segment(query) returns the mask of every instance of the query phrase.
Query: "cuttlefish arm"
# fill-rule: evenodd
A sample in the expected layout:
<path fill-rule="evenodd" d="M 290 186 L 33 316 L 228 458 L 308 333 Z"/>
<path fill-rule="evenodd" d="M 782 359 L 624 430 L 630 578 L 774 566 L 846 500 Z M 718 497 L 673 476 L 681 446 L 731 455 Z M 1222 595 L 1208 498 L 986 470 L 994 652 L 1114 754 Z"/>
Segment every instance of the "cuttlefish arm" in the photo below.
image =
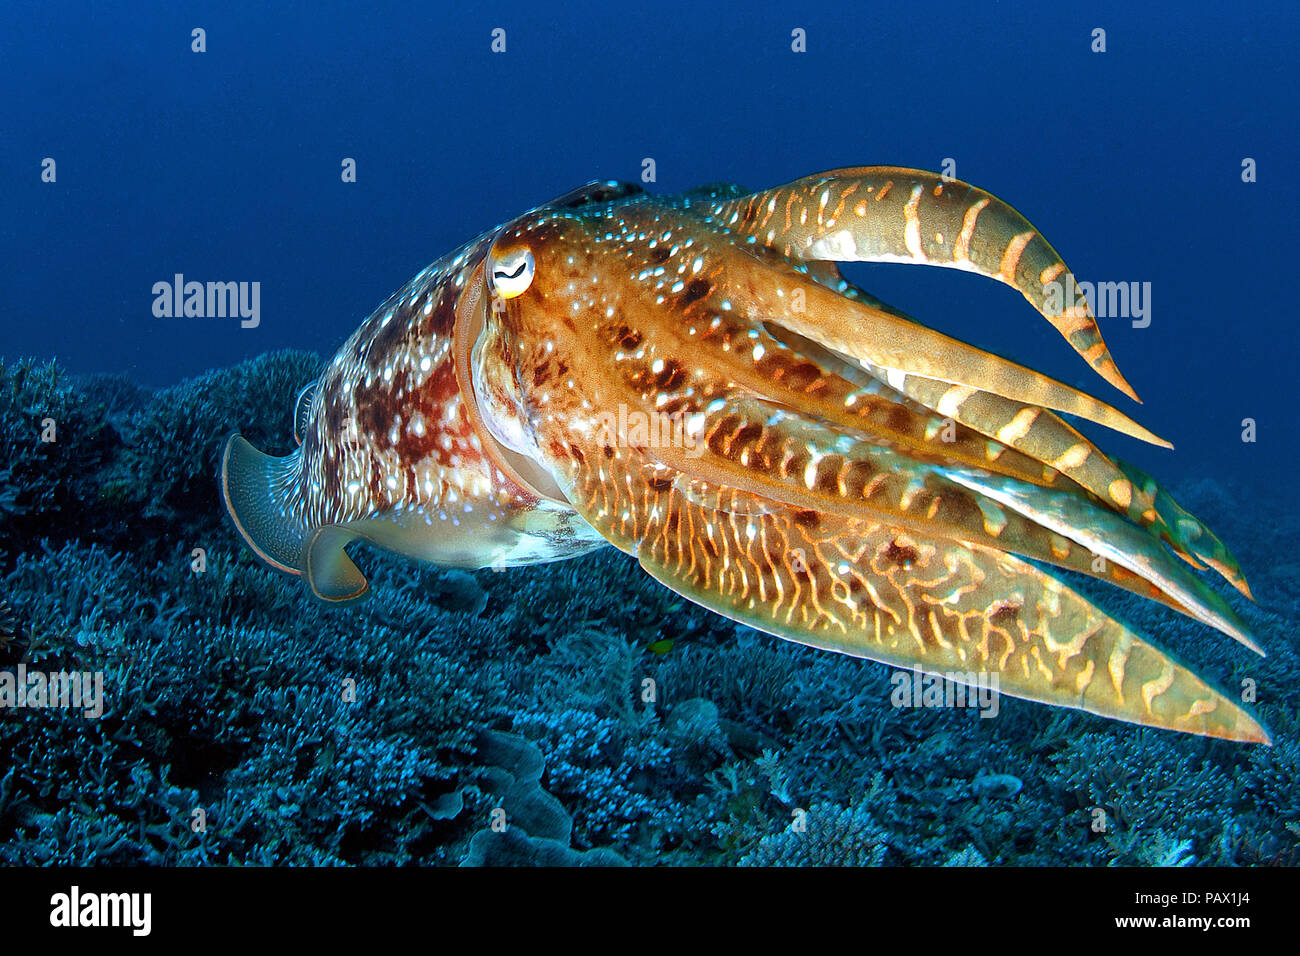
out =
<path fill-rule="evenodd" d="M 871 305 L 848 299 L 814 282 L 796 286 L 798 273 L 791 270 L 788 281 L 780 283 L 749 284 L 748 288 L 731 290 L 747 299 L 753 310 L 779 325 L 836 352 L 851 357 L 901 391 L 898 383 L 913 375 L 943 383 L 967 393 L 986 392 L 1027 405 L 1056 410 L 1080 417 L 1152 444 L 1168 448 L 1173 446 L 1117 409 L 1081 391 L 1038 372 Z M 779 263 L 766 263 L 771 271 L 782 271 Z M 801 297 L 791 294 L 798 287 Z"/>
<path fill-rule="evenodd" d="M 807 177 L 780 187 L 716 203 L 711 219 L 735 233 L 775 248 L 792 260 L 812 260 L 913 263 L 972 271 L 1016 288 L 1103 379 L 1136 400 L 1136 393 L 1121 374 L 1102 337 L 1087 300 L 1057 252 L 1019 212 L 996 197 L 969 184 L 922 170 L 882 166 L 845 168 Z"/>

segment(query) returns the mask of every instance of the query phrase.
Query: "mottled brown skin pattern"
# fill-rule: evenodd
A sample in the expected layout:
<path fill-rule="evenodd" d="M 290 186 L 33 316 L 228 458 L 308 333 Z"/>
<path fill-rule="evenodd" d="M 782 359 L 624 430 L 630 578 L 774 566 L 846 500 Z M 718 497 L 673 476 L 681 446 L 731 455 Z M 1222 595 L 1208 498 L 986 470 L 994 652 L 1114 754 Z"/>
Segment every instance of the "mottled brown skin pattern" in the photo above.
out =
<path fill-rule="evenodd" d="M 1050 245 L 1015 210 L 981 190 L 913 169 L 862 167 L 831 172 L 751 195 L 726 187 L 655 198 L 632 186 L 594 182 L 486 234 L 413 279 L 358 329 L 322 377 L 299 460 L 281 464 L 294 533 L 274 553 L 292 556 L 294 540 L 318 541 L 331 526 L 417 556 L 477 567 L 501 557 L 523 564 L 576 554 L 602 539 L 630 554 L 656 579 L 706 608 L 789 640 L 967 681 L 990 674 L 1008 694 L 1151 726 L 1244 741 L 1268 741 L 1267 732 L 1243 708 L 1027 558 L 1098 578 L 1195 618 L 1254 648 L 1243 622 L 1192 568 L 1211 568 L 1249 596 L 1240 568 L 1222 543 L 1146 475 L 1110 458 L 1060 416 L 1075 415 L 1157 444 L 1166 444 L 1117 409 L 1034 371 L 937 333 L 842 280 L 835 261 L 896 261 L 965 269 L 1014 286 L 1105 380 L 1132 396 L 1086 304 L 1052 315 L 1047 285 L 1075 281 Z M 239 481 L 230 506 L 239 523 Z M 353 597 L 345 573 L 339 599 Z"/>
<path fill-rule="evenodd" d="M 451 345 L 458 293 L 488 246 L 484 236 L 456 254 L 439 261 L 387 299 L 342 347 L 320 379 L 303 448 L 306 481 L 316 480 L 319 492 L 305 495 L 314 524 L 362 518 L 383 509 L 395 500 L 384 480 L 390 475 L 401 475 L 410 487 L 421 488 L 418 475 L 430 470 L 437 474 L 472 471 L 490 481 L 490 469 L 482 455 L 474 455 L 470 444 L 473 428 L 463 407 L 459 407 L 460 388 Z M 418 412 L 428 424 L 421 436 L 405 426 L 394 433 L 393 422 L 411 420 Z M 433 505 L 445 498 L 452 485 L 443 478 L 425 500 Z M 435 359 L 427 372 L 419 368 L 424 355 Z M 522 489 L 503 486 L 501 495 L 522 494 Z M 360 482 L 360 494 L 346 493 L 351 482 Z M 444 411 L 454 403 L 458 411 L 449 419 Z"/>

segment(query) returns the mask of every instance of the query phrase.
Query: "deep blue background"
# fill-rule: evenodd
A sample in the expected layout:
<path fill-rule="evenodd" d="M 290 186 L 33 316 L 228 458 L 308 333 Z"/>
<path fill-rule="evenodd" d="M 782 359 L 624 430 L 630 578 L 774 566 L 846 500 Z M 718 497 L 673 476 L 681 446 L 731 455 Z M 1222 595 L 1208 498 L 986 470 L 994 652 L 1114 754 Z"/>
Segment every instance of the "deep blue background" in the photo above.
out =
<path fill-rule="evenodd" d="M 375 305 L 425 264 L 487 227 L 593 177 L 638 178 L 643 156 L 657 159 L 659 192 L 725 179 L 759 189 L 835 166 L 890 163 L 935 169 L 952 156 L 959 175 L 1017 206 L 1052 242 L 1081 279 L 1153 282 L 1153 324 L 1140 331 L 1121 318 L 1102 323 L 1120 366 L 1146 401 L 1136 416 L 1179 446 L 1173 455 L 1105 434 L 1104 444 L 1164 475 L 1210 474 L 1274 482 L 1293 464 L 1296 320 L 1291 280 L 1297 240 L 1292 168 L 1300 149 L 1296 128 L 1295 6 L 1267 11 L 1244 5 L 1095 3 L 1073 10 L 1046 4 L 751 4 L 718 6 L 659 2 L 612 13 L 607 4 L 570 0 L 562 4 L 487 4 L 467 13 L 414 4 L 274 4 L 240 11 L 194 3 L 131 4 L 129 13 L 94 5 L 0 5 L 0 356 L 55 355 L 73 372 L 122 371 L 158 385 L 286 345 L 330 353 Z M 1133 405 L 1099 381 L 1011 289 L 949 270 L 873 265 L 853 273 L 884 298 L 948 332 L 1018 358 L 1132 411 Z M 179 272 L 196 279 L 262 282 L 262 326 L 242 331 L 235 320 L 154 319 L 150 286 Z M 1258 419 L 1259 444 L 1241 444 L 1240 421 Z M 340 183 L 341 158 L 357 158 L 359 182 Z M 58 184 L 39 182 L 43 157 L 58 160 Z M 190 53 L 190 28 L 206 28 L 208 52 Z M 508 53 L 491 54 L 489 32 L 507 28 Z M 791 28 L 807 29 L 808 53 L 790 52 Z M 1258 160 L 1259 183 L 1240 182 L 1244 156 Z M 1092 28 L 1107 29 L 1108 53 L 1090 52 Z"/>

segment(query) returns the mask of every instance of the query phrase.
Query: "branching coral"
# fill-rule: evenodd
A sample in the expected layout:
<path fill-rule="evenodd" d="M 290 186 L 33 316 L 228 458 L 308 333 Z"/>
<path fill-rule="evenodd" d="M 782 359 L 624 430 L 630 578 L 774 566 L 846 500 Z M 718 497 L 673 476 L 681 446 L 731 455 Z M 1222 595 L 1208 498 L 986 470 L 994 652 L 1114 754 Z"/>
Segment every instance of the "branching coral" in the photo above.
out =
<path fill-rule="evenodd" d="M 1287 622 L 1300 618 L 1300 567 L 1285 556 L 1300 538 L 1299 520 L 1282 514 L 1273 528 L 1224 522 L 1262 601 L 1242 613 L 1271 649 L 1267 662 L 1222 652 L 1203 630 L 1107 592 L 1100 597 L 1142 628 L 1155 613 L 1164 639 L 1235 691 L 1252 694 L 1277 743 L 1250 748 L 1120 726 L 1005 699 L 995 720 L 968 711 L 893 707 L 889 669 L 775 640 L 701 611 L 656 583 L 613 550 L 554 565 L 494 572 L 446 572 L 355 548 L 375 591 L 371 601 L 341 610 L 319 606 L 244 550 L 223 520 L 212 479 L 222 434 L 237 427 L 271 451 L 289 448 L 292 395 L 317 369 L 315 356 L 280 352 L 151 394 L 122 379 L 69 380 L 54 365 L 20 361 L 0 368 L 0 594 L 14 609 L 1 668 L 102 671 L 108 704 L 98 721 L 64 710 L 19 710 L 0 719 L 0 863 L 395 863 L 566 864 L 805 863 L 1214 865 L 1300 863 L 1300 723 L 1287 695 L 1300 680 L 1300 656 Z M 1182 495 L 1190 508 L 1231 519 L 1227 504 L 1247 495 L 1199 482 Z M 493 734 L 515 741 L 526 767 L 481 744 Z M 498 832 L 488 822 L 502 804 L 517 825 Z M 43 419 L 55 419 L 57 442 L 41 442 Z M 808 810 L 804 832 L 789 829 L 800 807 Z"/>

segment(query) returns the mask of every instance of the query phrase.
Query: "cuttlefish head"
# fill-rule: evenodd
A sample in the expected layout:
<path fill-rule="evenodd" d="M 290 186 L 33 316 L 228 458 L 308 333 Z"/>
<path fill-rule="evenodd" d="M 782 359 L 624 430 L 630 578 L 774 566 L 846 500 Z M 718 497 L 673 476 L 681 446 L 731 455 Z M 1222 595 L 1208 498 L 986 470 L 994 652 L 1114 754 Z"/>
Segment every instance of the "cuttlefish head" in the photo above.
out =
<path fill-rule="evenodd" d="M 724 367 L 692 348 L 715 288 L 710 276 L 728 270 L 743 285 L 744 277 L 761 267 L 757 259 L 724 240 L 715 243 L 706 224 L 664 204 L 646 199 L 569 209 L 541 208 L 500 230 L 483 262 L 483 327 L 476 332 L 470 355 L 470 375 L 478 410 L 496 441 L 549 477 L 547 488 L 566 496 L 570 469 L 585 465 L 584 447 L 598 435 L 603 445 L 652 441 L 672 431 L 675 444 L 695 449 L 702 404 L 730 381 Z M 713 333 L 724 323 L 709 316 Z"/>
<path fill-rule="evenodd" d="M 602 350 L 592 347 L 592 336 L 605 333 L 611 317 L 625 313 L 645 318 L 655 306 L 626 274 L 638 268 L 632 251 L 621 248 L 618 239 L 638 210 L 660 208 L 634 185 L 598 180 L 542 206 L 500 228 L 490 241 L 457 306 L 455 338 L 462 390 L 471 398 L 476 421 L 522 483 L 546 499 L 563 500 L 563 494 L 553 477 L 557 456 L 542 453 L 538 436 L 544 425 L 561 423 L 582 432 L 615 396 L 591 397 L 578 384 L 580 378 L 589 378 L 589 364 Z"/>
<path fill-rule="evenodd" d="M 478 408 L 486 427 L 501 446 L 545 468 L 537 437 L 540 421 L 570 414 L 567 406 L 575 375 L 582 375 L 582 359 L 564 333 L 573 333 L 587 303 L 573 278 L 579 262 L 589 267 L 591 257 L 583 243 L 586 230 L 577 218 L 538 213 L 509 226 L 493 242 L 483 262 L 483 324 L 473 339 L 469 376 Z"/>

